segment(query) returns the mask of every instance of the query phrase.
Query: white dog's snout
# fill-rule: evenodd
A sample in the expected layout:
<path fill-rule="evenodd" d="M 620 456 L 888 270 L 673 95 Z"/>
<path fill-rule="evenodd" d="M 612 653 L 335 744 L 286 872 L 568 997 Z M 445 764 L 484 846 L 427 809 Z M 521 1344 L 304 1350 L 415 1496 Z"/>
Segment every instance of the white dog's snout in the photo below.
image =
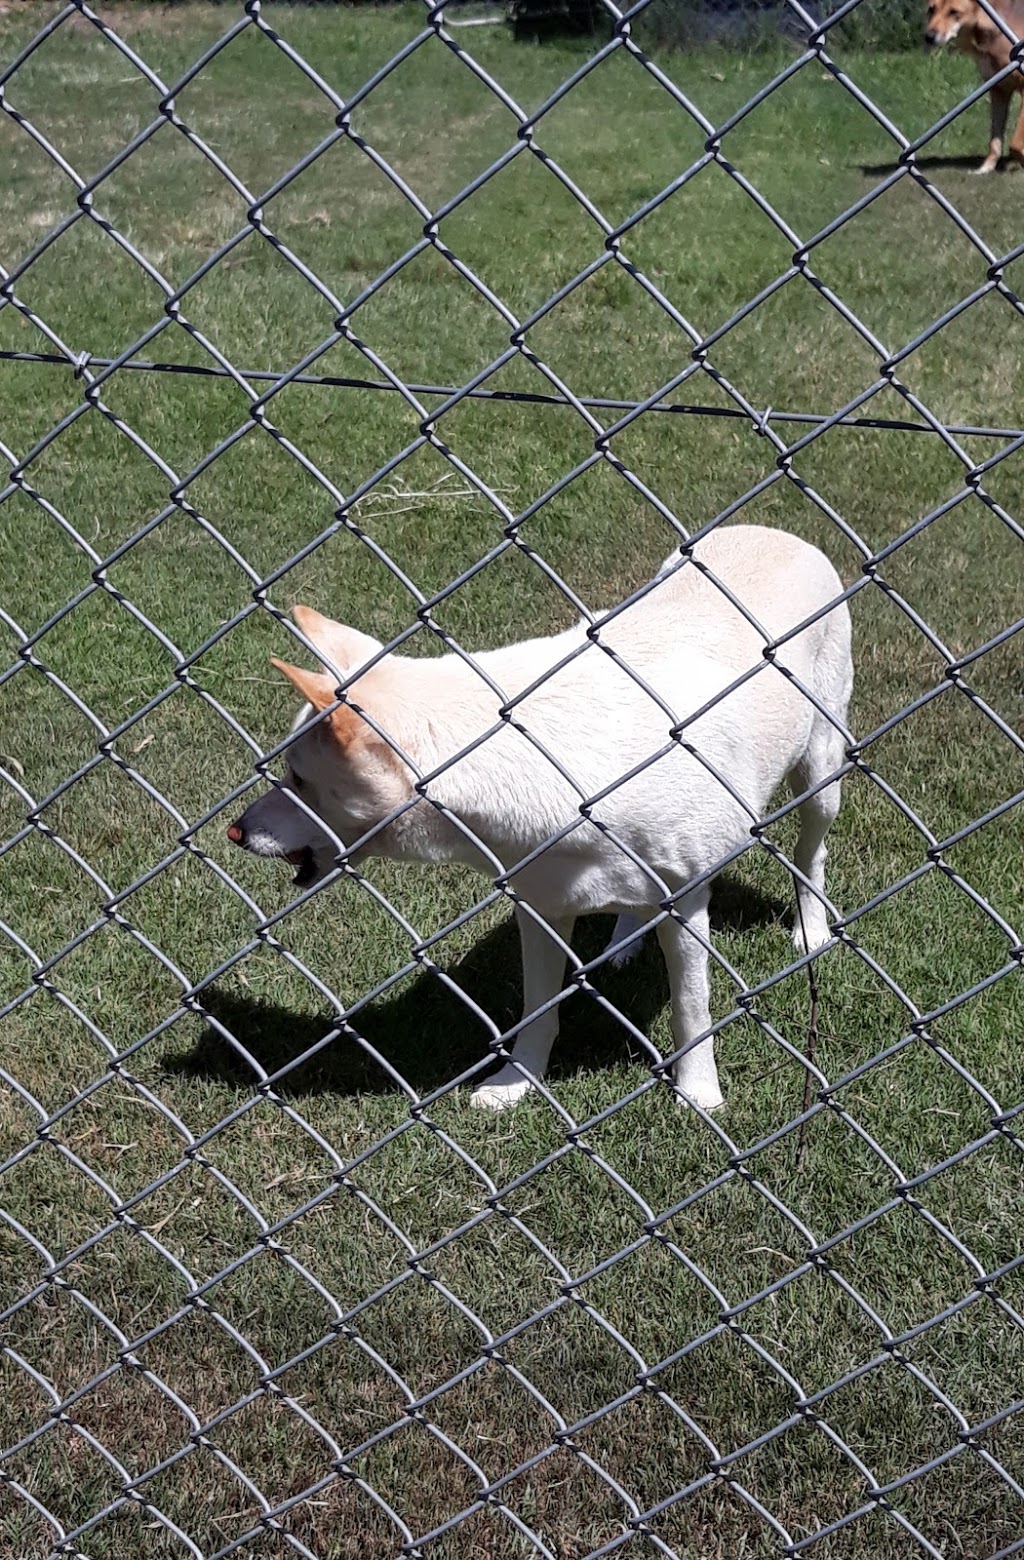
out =
<path fill-rule="evenodd" d="M 242 847 L 254 855 L 263 856 L 284 856 L 291 853 L 284 848 L 282 842 L 264 830 L 257 829 L 249 831 L 243 831 Z"/>
<path fill-rule="evenodd" d="M 284 859 L 297 869 L 293 885 L 302 888 L 310 886 L 326 874 L 334 857 L 327 838 L 317 830 L 305 813 L 276 788 L 256 800 L 227 830 L 229 840 L 246 852 L 262 858 Z"/>

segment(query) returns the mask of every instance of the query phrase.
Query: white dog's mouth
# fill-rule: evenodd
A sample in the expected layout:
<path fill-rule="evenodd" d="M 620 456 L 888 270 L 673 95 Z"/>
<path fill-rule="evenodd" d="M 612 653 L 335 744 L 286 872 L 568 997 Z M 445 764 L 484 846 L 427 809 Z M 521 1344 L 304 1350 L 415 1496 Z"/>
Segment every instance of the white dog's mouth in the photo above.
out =
<path fill-rule="evenodd" d="M 300 850 L 288 853 L 286 859 L 298 868 L 292 882 L 294 887 L 303 888 L 308 887 L 315 883 L 323 874 L 317 864 L 312 848 L 307 846 Z"/>
<path fill-rule="evenodd" d="M 234 844 L 257 856 L 283 859 L 297 869 L 293 881 L 293 886 L 303 889 L 308 888 L 326 876 L 332 863 L 330 855 L 316 851 L 312 845 L 303 845 L 291 850 L 285 849 L 270 833 L 260 829 L 249 831 L 244 827 L 244 821 L 240 820 L 229 827 L 228 838 Z"/>

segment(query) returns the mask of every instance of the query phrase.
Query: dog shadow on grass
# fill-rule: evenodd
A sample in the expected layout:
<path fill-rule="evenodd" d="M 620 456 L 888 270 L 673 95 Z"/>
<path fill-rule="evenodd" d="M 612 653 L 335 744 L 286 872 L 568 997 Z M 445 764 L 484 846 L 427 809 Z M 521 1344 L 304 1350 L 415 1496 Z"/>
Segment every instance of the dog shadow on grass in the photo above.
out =
<path fill-rule="evenodd" d="M 335 1026 L 329 1013 L 315 1018 L 264 1000 L 212 988 L 203 998 L 211 1015 L 269 1075 L 287 1069 L 273 1087 L 285 1097 L 324 1092 L 347 1094 L 391 1092 L 397 1086 L 378 1055 L 420 1095 L 427 1094 L 481 1061 L 488 1053 L 490 1032 L 469 1004 L 476 1004 L 503 1033 L 520 1019 L 521 985 L 518 934 L 512 917 L 480 939 L 460 962 L 443 973 L 469 1000 L 468 1004 L 432 971 L 410 977 L 353 1017 L 352 1026 L 365 1046 L 351 1033 L 340 1033 L 307 1060 L 302 1060 Z M 644 1035 L 668 1000 L 667 978 L 655 935 L 646 936 L 633 959 L 621 969 L 604 964 L 591 979 L 602 1000 L 577 992 L 560 1004 L 560 1035 L 552 1055 L 551 1078 L 617 1064 L 640 1050 L 637 1041 L 603 1003 L 607 1002 Z M 736 931 L 781 920 L 787 909 L 778 899 L 725 878 L 718 884 L 712 905 L 712 932 Z M 212 1024 L 192 1050 L 165 1063 L 176 1072 L 241 1085 L 253 1083 L 253 1069 Z M 573 950 L 584 962 L 597 957 L 608 941 L 614 921 L 609 915 L 582 918 L 573 937 Z"/>
<path fill-rule="evenodd" d="M 915 157 L 914 166 L 923 172 L 946 170 L 974 172 L 979 166 L 983 157 L 983 151 L 970 155 L 938 155 Z M 882 177 L 895 172 L 903 165 L 898 161 L 888 161 L 878 163 L 858 165 L 862 174 L 872 177 Z M 1003 173 L 1010 171 L 1011 165 L 1005 162 L 995 171 Z"/>

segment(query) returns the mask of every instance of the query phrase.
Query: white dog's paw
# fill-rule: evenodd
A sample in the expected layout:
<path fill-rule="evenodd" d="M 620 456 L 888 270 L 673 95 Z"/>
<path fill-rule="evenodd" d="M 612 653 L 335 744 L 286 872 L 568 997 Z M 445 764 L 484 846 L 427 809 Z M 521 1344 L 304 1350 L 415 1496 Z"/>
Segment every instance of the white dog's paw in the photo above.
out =
<path fill-rule="evenodd" d="M 533 1087 L 533 1083 L 517 1068 L 506 1066 L 475 1089 L 470 1096 L 470 1103 L 473 1108 L 498 1111 L 507 1109 L 518 1103 Z"/>
<path fill-rule="evenodd" d="M 705 1111 L 710 1112 L 716 1111 L 724 1105 L 724 1097 L 718 1087 L 702 1087 L 689 1091 L 684 1090 L 675 1084 L 674 1093 L 677 1105 L 681 1107 L 695 1105 Z"/>
<path fill-rule="evenodd" d="M 991 165 L 984 163 L 977 168 L 970 170 L 971 176 L 987 176 L 995 171 L 995 164 Z"/>
<path fill-rule="evenodd" d="M 793 945 L 799 954 L 812 953 L 830 941 L 832 935 L 825 916 L 806 916 L 802 924 L 799 918 L 793 928 L 792 937 Z"/>

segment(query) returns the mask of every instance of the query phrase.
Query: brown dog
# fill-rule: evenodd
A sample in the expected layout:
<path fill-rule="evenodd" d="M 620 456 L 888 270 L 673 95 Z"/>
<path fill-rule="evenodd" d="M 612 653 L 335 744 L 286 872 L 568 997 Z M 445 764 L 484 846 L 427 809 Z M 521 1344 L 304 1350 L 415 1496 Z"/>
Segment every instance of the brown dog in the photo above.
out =
<path fill-rule="evenodd" d="M 1008 66 L 1013 45 L 977 0 L 934 0 L 928 5 L 925 41 L 929 47 L 938 47 L 953 42 L 974 59 L 983 80 L 989 80 Z M 996 168 L 1002 154 L 1003 138 L 1013 92 L 1024 93 L 1024 74 L 1017 69 L 998 81 L 991 89 L 991 136 L 987 158 L 975 172 L 986 175 Z M 989 0 L 990 6 L 1019 38 L 1024 38 L 1024 0 Z M 1009 155 L 1011 162 L 1024 166 L 1024 108 L 1023 104 L 1010 144 Z"/>

